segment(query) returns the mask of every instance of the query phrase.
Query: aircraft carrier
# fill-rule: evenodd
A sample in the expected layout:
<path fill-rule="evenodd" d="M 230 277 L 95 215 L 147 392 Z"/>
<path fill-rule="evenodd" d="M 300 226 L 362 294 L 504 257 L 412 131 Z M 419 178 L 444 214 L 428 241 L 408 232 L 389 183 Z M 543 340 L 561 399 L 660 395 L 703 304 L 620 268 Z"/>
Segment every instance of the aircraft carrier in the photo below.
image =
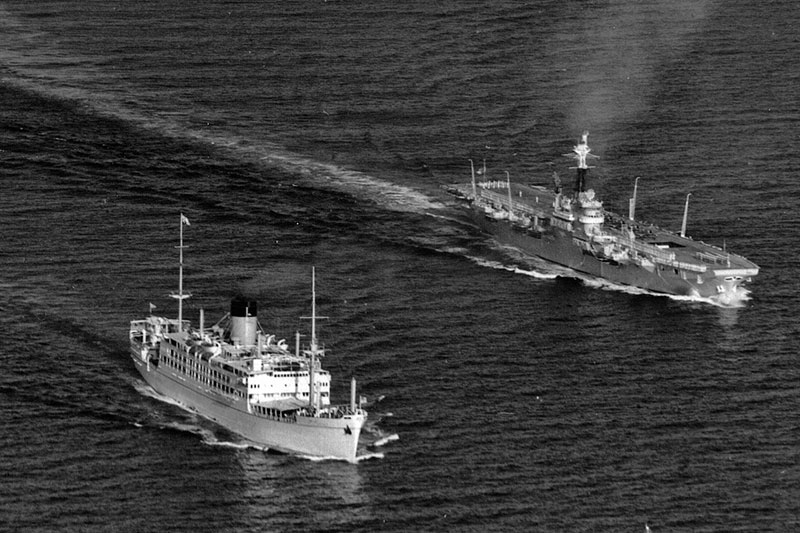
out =
<path fill-rule="evenodd" d="M 628 217 L 605 211 L 593 189 L 587 187 L 588 159 L 594 157 L 588 145 L 588 131 L 568 156 L 577 160 L 575 183 L 571 191 L 565 191 L 556 174 L 552 188 L 513 183 L 506 172 L 506 179 L 492 180 L 487 178 L 485 168 L 478 171 L 481 181 L 476 180 L 476 170 L 472 164 L 472 182 L 444 187 L 447 191 L 461 199 L 476 223 L 498 241 L 527 253 L 586 275 L 620 285 L 636 287 L 650 292 L 712 299 L 726 305 L 746 299 L 748 292 L 745 286 L 759 273 L 759 267 L 745 258 L 723 249 L 686 236 L 689 195 L 687 198 L 681 232 L 677 234 L 635 219 L 636 191 L 630 201 Z"/>

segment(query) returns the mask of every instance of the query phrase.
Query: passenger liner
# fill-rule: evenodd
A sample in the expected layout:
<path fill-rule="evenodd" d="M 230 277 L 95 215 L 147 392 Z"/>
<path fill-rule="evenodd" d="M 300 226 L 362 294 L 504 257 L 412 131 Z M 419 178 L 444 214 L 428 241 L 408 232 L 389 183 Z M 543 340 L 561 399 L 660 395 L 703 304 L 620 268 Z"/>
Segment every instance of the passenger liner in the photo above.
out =
<path fill-rule="evenodd" d="M 205 327 L 202 309 L 198 328 L 194 328 L 182 316 L 182 302 L 190 296 L 183 292 L 183 225 L 189 225 L 188 219 L 181 214 L 180 227 L 180 269 L 178 293 L 171 295 L 178 300 L 178 319 L 151 315 L 143 320 L 132 320 L 130 328 L 130 353 L 137 368 L 146 382 L 159 393 L 240 435 L 253 443 L 286 452 L 356 462 L 359 437 L 368 415 L 356 399 L 356 383 L 352 379 L 350 405 L 336 406 L 330 404 L 330 374 L 321 368 L 320 359 L 324 354 L 318 343 L 316 333 L 316 306 L 314 274 L 312 269 L 311 337 L 309 346 L 301 351 L 299 332 L 292 352 L 286 342 L 264 332 L 257 321 L 257 302 L 244 299 L 233 299 L 229 313 L 211 327 Z"/>
<path fill-rule="evenodd" d="M 488 180 L 483 169 L 483 181 L 477 182 L 473 164 L 471 183 L 444 187 L 464 201 L 478 225 L 502 243 L 513 246 L 525 252 L 576 271 L 617 284 L 632 286 L 658 293 L 707 298 L 726 304 L 732 304 L 746 297 L 745 284 L 759 273 L 758 266 L 742 257 L 686 236 L 689 195 L 686 200 L 681 233 L 676 234 L 635 219 L 636 187 L 629 203 L 629 215 L 625 217 L 606 211 L 593 190 L 586 188 L 589 158 L 593 156 L 588 145 L 588 131 L 568 155 L 577 160 L 575 184 L 572 191 L 565 192 L 556 173 L 552 188 L 512 183 L 507 172 L 505 180 Z"/>

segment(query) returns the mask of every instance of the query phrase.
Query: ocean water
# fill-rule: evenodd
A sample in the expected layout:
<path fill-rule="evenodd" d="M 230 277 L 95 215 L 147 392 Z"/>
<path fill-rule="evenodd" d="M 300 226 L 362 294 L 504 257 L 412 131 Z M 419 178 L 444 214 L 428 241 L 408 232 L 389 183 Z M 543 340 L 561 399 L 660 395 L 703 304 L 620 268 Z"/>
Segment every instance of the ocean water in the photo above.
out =
<path fill-rule="evenodd" d="M 0 529 L 4 531 L 619 531 L 790 531 L 800 529 L 800 374 L 797 363 L 798 314 L 798 129 L 800 110 L 797 5 L 788 1 L 542 1 L 279 2 L 239 0 L 88 2 L 0 0 L 0 276 L 3 346 L 0 352 Z M 222 316 L 236 293 L 256 297 L 263 326 L 290 339 L 309 309 L 311 266 L 317 268 L 317 296 L 335 401 L 346 401 L 351 375 L 369 401 L 370 422 L 359 464 L 312 460 L 245 446 L 238 437 L 168 402 L 143 385 L 127 355 L 127 323 L 146 314 L 149 304 L 174 314 L 179 212 L 187 215 L 185 287 L 194 294 L 184 311 L 189 318 Z M 745 256 L 761 266 L 747 302 L 732 308 L 629 291 L 567 276 L 478 232 L 440 186 L 468 179 L 470 157 L 514 178 L 547 184 L 554 170 L 569 176 L 567 153 L 584 129 L 598 159 L 591 179 L 609 209 L 624 212 L 636 176 L 640 176 L 637 216 L 678 230 L 686 193 L 692 193 L 688 234 Z"/>

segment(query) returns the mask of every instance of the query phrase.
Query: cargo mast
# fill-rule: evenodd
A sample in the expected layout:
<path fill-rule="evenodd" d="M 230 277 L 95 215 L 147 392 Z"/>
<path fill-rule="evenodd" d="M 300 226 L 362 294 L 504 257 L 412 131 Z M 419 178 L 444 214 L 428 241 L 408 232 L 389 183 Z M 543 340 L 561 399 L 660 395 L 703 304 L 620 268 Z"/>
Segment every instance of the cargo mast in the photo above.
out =
<path fill-rule="evenodd" d="M 170 296 L 178 300 L 178 330 L 182 331 L 183 327 L 182 312 L 182 304 L 183 300 L 191 297 L 191 294 L 184 294 L 183 289 L 183 250 L 185 247 L 183 244 L 183 225 L 190 225 L 188 218 L 181 213 L 180 216 L 180 239 L 178 248 L 179 250 L 179 285 L 177 294 L 171 294 Z"/>

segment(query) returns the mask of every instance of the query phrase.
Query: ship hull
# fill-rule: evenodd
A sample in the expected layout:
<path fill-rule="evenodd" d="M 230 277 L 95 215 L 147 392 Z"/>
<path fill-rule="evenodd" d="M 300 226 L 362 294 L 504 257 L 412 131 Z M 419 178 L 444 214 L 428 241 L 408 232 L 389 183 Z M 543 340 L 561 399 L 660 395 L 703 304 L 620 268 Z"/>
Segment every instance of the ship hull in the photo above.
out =
<path fill-rule="evenodd" d="M 258 416 L 248 411 L 245 400 L 232 398 L 208 391 L 201 384 L 174 372 L 168 368 L 162 369 L 143 360 L 139 346 L 132 346 L 130 354 L 139 372 L 147 384 L 160 394 L 168 398 L 256 444 L 280 451 L 316 457 L 344 459 L 355 463 L 359 436 L 366 417 L 358 415 L 346 416 L 342 418 L 329 418 L 298 416 L 282 421 Z"/>
<path fill-rule="evenodd" d="M 651 270 L 634 263 L 622 263 L 604 260 L 584 251 L 573 243 L 573 234 L 558 228 L 550 228 L 544 232 L 537 234 L 515 226 L 504 220 L 496 220 L 488 217 L 480 207 L 468 206 L 468 210 L 474 222 L 485 232 L 495 237 L 498 242 L 512 246 L 526 253 L 575 271 L 619 285 L 630 286 L 653 292 L 674 295 L 710 298 L 718 297 L 721 292 L 720 287 L 723 282 L 694 275 L 686 275 L 671 268 L 661 268 L 655 267 Z"/>

